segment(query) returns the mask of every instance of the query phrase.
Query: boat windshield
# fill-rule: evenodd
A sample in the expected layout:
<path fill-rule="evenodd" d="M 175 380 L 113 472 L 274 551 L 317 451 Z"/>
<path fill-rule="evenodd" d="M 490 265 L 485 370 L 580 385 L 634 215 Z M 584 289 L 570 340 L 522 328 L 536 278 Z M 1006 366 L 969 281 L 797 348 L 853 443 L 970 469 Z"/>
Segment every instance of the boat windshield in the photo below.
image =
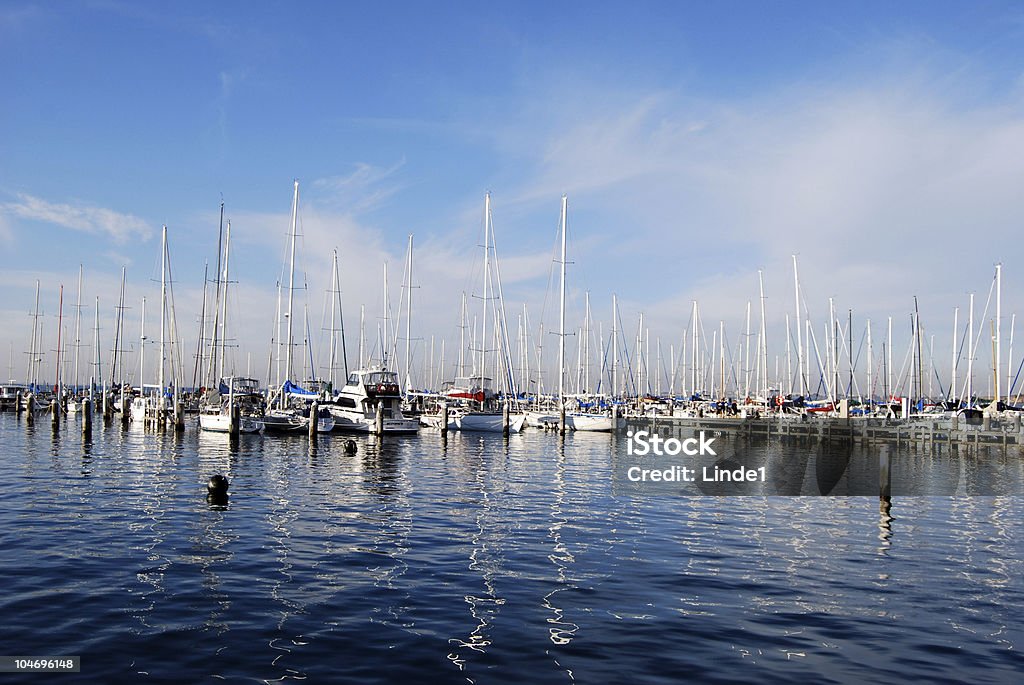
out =
<path fill-rule="evenodd" d="M 367 385 L 392 384 L 398 384 L 397 374 L 395 372 L 385 371 L 375 372 L 367 373 L 364 378 L 364 383 Z"/>

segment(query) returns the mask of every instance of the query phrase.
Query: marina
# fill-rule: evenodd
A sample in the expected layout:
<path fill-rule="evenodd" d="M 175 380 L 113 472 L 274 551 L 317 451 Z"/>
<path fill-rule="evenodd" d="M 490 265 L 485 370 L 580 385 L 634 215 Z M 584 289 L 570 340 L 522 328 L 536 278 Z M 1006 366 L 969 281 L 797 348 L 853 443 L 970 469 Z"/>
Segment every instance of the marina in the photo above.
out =
<path fill-rule="evenodd" d="M 941 683 L 1017 685 L 1024 675 L 1024 357 L 1016 321 L 1024 296 L 1024 8 L 1017 3 L 700 3 L 580 4 L 244 3 L 4 0 L 0 15 L 0 77 L 0 344 L 7 366 L 0 389 L 1 683 L 389 684 Z"/>

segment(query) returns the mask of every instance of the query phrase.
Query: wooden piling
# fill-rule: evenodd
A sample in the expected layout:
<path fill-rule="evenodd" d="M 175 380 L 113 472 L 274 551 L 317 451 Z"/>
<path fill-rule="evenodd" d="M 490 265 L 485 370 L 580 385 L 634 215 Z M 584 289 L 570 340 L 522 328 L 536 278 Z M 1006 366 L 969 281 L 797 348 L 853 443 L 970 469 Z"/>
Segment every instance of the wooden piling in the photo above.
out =
<path fill-rule="evenodd" d="M 232 402 L 229 405 L 229 414 L 230 418 L 229 423 L 229 435 L 232 437 L 238 437 L 240 432 L 240 407 Z"/>
<path fill-rule="evenodd" d="M 16 415 L 19 419 L 23 411 L 22 403 L 23 399 L 22 392 L 19 390 L 16 395 L 16 402 L 15 407 Z"/>
<path fill-rule="evenodd" d="M 379 436 L 379 435 L 383 435 L 384 429 L 384 420 L 382 404 L 378 403 L 376 408 L 375 421 L 375 434 Z"/>
<path fill-rule="evenodd" d="M 26 401 L 26 421 L 27 425 L 34 425 L 35 405 L 35 400 L 34 393 L 29 392 Z"/>
<path fill-rule="evenodd" d="M 92 403 L 90 399 L 86 398 L 81 400 L 82 422 L 82 435 L 87 438 L 91 436 L 92 430 Z"/>
<path fill-rule="evenodd" d="M 318 404 L 315 400 L 311 405 L 309 411 L 309 419 L 308 434 L 311 441 L 315 442 L 317 438 L 318 418 Z"/>
<path fill-rule="evenodd" d="M 443 402 L 441 409 L 441 423 L 440 427 L 442 435 L 447 435 L 448 431 L 449 413 L 449 408 L 447 402 Z"/>
<path fill-rule="evenodd" d="M 510 413 L 509 404 L 507 400 L 503 403 L 502 420 L 502 431 L 504 436 L 508 436 L 510 431 Z"/>
<path fill-rule="evenodd" d="M 51 423 L 54 430 L 59 430 L 60 410 L 59 402 L 55 399 L 52 399 L 50 403 L 49 411 L 51 415 Z"/>

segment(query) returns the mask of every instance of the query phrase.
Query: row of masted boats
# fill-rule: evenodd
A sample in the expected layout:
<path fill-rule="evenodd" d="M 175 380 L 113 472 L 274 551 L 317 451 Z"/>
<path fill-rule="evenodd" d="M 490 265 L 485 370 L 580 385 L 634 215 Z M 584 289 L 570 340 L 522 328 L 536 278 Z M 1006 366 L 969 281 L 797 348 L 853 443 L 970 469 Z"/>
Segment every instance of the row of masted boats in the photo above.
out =
<path fill-rule="evenodd" d="M 312 382 L 303 387 L 286 382 L 271 395 L 264 392 L 256 379 L 237 376 L 222 378 L 216 388 L 202 388 L 197 395 L 183 402 L 190 411 L 197 411 L 199 427 L 205 431 L 227 433 L 309 433 L 311 421 L 315 415 L 317 433 L 334 431 L 393 434 L 413 434 L 421 427 L 450 430 L 517 433 L 525 427 L 554 428 L 559 425 L 560 413 L 554 406 L 504 407 L 511 402 L 493 392 L 488 378 L 474 377 L 457 378 L 436 394 L 415 394 L 408 398 L 402 392 L 397 373 L 380 367 L 352 371 L 341 390 L 334 392 L 322 383 Z M 125 420 L 135 423 L 169 423 L 173 420 L 175 400 L 172 392 L 154 387 L 147 395 L 148 386 L 139 392 L 124 388 L 108 393 L 112 410 L 125 411 Z M 578 405 L 566 409 L 565 429 L 583 431 L 612 431 L 616 422 L 609 412 L 594 412 Z M 22 396 L 22 404 L 33 389 L 22 385 L 10 384 L 0 388 L 0 409 L 15 409 L 16 396 Z M 81 407 L 79 397 L 63 397 L 61 405 L 70 415 Z M 50 402 L 41 397 L 34 405 L 39 410 L 49 407 Z M 403 412 L 403 405 L 413 407 Z"/>

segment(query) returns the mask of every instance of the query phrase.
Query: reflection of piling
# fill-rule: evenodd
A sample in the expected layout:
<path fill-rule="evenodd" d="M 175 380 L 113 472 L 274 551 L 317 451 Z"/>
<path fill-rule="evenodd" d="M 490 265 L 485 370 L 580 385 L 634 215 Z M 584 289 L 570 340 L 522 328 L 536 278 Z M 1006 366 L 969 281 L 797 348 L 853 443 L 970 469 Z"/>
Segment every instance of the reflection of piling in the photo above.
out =
<path fill-rule="evenodd" d="M 54 430 L 59 430 L 60 406 L 56 399 L 52 399 L 50 403 L 49 411 L 51 415 L 51 423 Z"/>
<path fill-rule="evenodd" d="M 448 431 L 449 413 L 449 408 L 447 402 L 443 402 L 441 410 L 441 423 L 440 427 L 442 435 L 447 435 Z"/>
<path fill-rule="evenodd" d="M 374 433 L 379 436 L 383 434 L 384 430 L 384 418 L 382 404 L 378 402 L 376 409 Z"/>
<path fill-rule="evenodd" d="M 503 403 L 502 420 L 502 429 L 503 435 L 508 436 L 510 431 L 510 410 L 509 405 L 507 400 Z"/>
<path fill-rule="evenodd" d="M 318 411 L 318 403 L 314 401 L 311 405 L 309 411 L 309 417 L 308 434 L 311 441 L 315 441 L 317 437 Z"/>
<path fill-rule="evenodd" d="M 34 425 L 35 403 L 35 399 L 34 394 L 30 392 L 27 396 L 26 403 L 26 419 L 27 425 Z"/>
<path fill-rule="evenodd" d="M 81 400 L 82 418 L 82 433 L 84 437 L 90 437 L 92 430 L 92 403 L 90 399 L 86 398 Z"/>

